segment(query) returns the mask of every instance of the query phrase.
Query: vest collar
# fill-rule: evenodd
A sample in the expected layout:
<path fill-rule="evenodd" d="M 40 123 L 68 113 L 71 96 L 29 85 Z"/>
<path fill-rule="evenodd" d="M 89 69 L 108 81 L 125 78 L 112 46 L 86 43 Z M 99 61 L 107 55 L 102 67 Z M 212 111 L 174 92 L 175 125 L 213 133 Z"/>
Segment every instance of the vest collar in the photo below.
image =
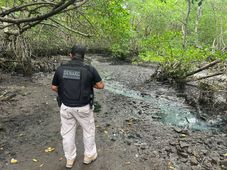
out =
<path fill-rule="evenodd" d="M 79 58 L 72 58 L 71 61 L 79 61 L 83 62 L 83 59 Z"/>
<path fill-rule="evenodd" d="M 81 64 L 85 62 L 81 59 L 77 58 L 74 58 L 72 59 L 71 60 L 69 63 Z"/>

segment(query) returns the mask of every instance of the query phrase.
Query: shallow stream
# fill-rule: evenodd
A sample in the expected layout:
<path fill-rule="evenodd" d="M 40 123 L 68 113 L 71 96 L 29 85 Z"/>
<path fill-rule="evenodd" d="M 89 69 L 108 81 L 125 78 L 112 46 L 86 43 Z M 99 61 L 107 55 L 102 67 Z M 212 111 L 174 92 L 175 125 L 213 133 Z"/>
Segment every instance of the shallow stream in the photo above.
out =
<path fill-rule="evenodd" d="M 209 123 L 199 119 L 194 115 L 197 113 L 194 113 L 189 109 L 187 105 L 176 100 L 167 99 L 163 97 L 155 97 L 155 94 L 147 94 L 145 95 L 141 94 L 141 92 L 134 90 L 129 89 L 123 85 L 118 82 L 105 80 L 107 86 L 104 88 L 112 93 L 121 95 L 139 100 L 146 102 L 153 106 L 158 108 L 162 111 L 158 113 L 158 116 L 160 116 L 160 120 L 165 123 L 183 127 L 187 127 L 191 129 L 200 130 L 204 130 L 213 128 Z"/>

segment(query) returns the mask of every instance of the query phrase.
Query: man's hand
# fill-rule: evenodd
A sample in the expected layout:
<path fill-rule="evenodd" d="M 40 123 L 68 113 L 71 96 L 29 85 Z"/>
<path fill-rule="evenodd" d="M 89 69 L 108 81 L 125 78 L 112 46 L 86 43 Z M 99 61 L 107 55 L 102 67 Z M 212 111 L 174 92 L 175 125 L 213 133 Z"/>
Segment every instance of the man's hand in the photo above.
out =
<path fill-rule="evenodd" d="M 103 89 L 104 87 L 105 86 L 103 81 L 99 81 L 101 82 L 97 82 L 94 86 L 94 88 L 99 89 Z"/>
<path fill-rule="evenodd" d="M 52 85 L 51 87 L 52 91 L 57 92 L 58 92 L 58 86 L 56 86 Z"/>

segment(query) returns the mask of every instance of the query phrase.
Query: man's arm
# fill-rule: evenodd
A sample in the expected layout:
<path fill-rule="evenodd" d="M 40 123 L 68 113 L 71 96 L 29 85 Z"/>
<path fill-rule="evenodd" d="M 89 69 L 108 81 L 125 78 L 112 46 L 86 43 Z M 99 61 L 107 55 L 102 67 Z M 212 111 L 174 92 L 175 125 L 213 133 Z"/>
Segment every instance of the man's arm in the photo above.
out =
<path fill-rule="evenodd" d="M 101 78 L 99 74 L 95 68 L 91 66 L 92 70 L 93 78 L 94 85 L 92 86 L 97 89 L 103 89 L 105 85 L 104 84 L 104 83 Z"/>
<path fill-rule="evenodd" d="M 97 82 L 94 86 L 94 88 L 99 89 L 104 89 L 104 85 L 105 86 L 103 81 L 99 81 L 101 82 Z"/>
<path fill-rule="evenodd" d="M 58 74 L 58 69 L 60 68 L 58 68 L 55 73 L 53 78 L 52 83 L 51 90 L 57 93 L 58 93 L 58 87 L 59 83 Z"/>
<path fill-rule="evenodd" d="M 52 91 L 56 92 L 57 94 L 58 90 L 58 86 L 52 85 L 51 87 Z"/>

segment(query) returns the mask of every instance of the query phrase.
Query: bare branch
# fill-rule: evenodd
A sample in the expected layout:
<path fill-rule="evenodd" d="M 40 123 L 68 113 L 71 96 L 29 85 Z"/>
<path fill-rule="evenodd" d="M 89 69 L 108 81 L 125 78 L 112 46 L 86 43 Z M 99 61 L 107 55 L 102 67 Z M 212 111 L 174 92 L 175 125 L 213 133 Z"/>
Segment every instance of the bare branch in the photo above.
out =
<path fill-rule="evenodd" d="M 87 37 L 91 37 L 91 35 L 84 33 L 81 32 L 73 29 L 65 25 L 64 25 L 57 21 L 53 19 L 50 19 L 51 21 L 61 26 L 62 27 L 63 27 L 68 30 L 74 33 Z"/>
<path fill-rule="evenodd" d="M 49 23 L 42 22 L 39 24 L 48 26 L 53 27 L 58 29 L 60 28 L 56 25 Z"/>
<path fill-rule="evenodd" d="M 27 11 L 29 12 L 28 16 L 29 18 L 32 14 L 35 15 L 40 15 L 40 13 L 38 11 L 39 9 L 44 8 L 47 6 L 45 5 L 41 5 L 37 7 L 29 10 Z"/>
<path fill-rule="evenodd" d="M 6 24 L 8 25 L 1 26 L 0 29 L 2 29 L 2 30 L 6 28 L 14 25 L 15 24 Z"/>
<path fill-rule="evenodd" d="M 187 74 L 184 78 L 191 76 L 204 70 L 214 66 L 215 65 L 221 62 L 221 60 L 217 59 L 219 60 L 216 60 L 198 69 Z"/>
<path fill-rule="evenodd" d="M 3 17 L 11 13 L 22 10 L 22 9 L 30 6 L 43 5 L 50 5 L 55 6 L 56 4 L 52 2 L 37 2 L 35 3 L 31 3 L 19 6 L 17 6 L 13 8 L 6 10 L 1 13 L 0 14 L 1 17 Z"/>
<path fill-rule="evenodd" d="M 33 22 L 40 21 L 47 19 L 52 16 L 60 12 L 65 9 L 69 6 L 73 4 L 77 0 L 69 0 L 68 2 L 63 4 L 58 7 L 53 9 L 49 12 L 43 15 L 31 18 L 27 18 L 17 19 L 8 18 L 0 17 L 0 21 L 3 22 L 18 24 L 29 22 Z M 64 1 L 66 0 L 62 0 L 60 3 L 63 1 Z M 79 4 L 81 4 L 80 2 Z"/>
<path fill-rule="evenodd" d="M 205 79 L 217 76 L 225 74 L 222 72 L 218 73 L 215 73 L 211 75 L 206 76 L 195 79 L 191 79 L 186 81 L 187 82 L 191 82 Z"/>
<path fill-rule="evenodd" d="M 83 5 L 84 7 L 84 4 L 88 2 L 88 0 L 84 0 L 80 2 L 76 2 L 78 3 L 74 6 L 70 8 L 66 9 L 61 12 L 62 13 L 74 10 L 79 7 Z"/>
<path fill-rule="evenodd" d="M 25 26 L 21 29 L 19 30 L 18 34 L 21 34 L 31 28 L 37 25 L 43 21 L 41 20 L 34 22 Z"/>

